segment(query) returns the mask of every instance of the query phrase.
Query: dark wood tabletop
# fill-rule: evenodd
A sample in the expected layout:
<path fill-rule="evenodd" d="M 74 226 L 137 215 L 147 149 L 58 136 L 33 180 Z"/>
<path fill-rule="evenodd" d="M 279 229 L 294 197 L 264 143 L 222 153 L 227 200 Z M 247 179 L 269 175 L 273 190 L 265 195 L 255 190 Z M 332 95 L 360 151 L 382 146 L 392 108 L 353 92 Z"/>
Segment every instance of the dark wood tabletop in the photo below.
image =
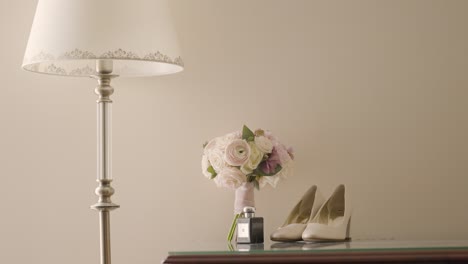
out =
<path fill-rule="evenodd" d="M 171 251 L 163 263 L 171 264 L 174 263 L 435 263 L 455 263 L 459 264 L 464 263 L 468 263 L 468 241 L 462 240 L 455 241 L 354 241 L 342 243 L 280 243 L 264 245 L 254 245 L 250 250 L 248 245 L 235 245 L 227 250 L 199 251 Z"/>

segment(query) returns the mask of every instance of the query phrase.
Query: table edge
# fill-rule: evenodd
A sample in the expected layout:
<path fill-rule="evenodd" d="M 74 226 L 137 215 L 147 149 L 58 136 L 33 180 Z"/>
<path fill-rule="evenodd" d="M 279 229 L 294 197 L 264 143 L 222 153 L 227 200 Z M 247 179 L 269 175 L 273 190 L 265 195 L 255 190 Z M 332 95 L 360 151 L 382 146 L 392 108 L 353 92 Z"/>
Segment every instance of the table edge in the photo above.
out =
<path fill-rule="evenodd" d="M 162 263 L 168 264 L 177 263 L 328 263 L 332 262 L 349 263 L 376 263 L 384 261 L 389 262 L 420 262 L 424 261 L 428 262 L 441 261 L 468 261 L 468 249 L 460 249 L 458 250 L 435 250 L 431 251 L 423 250 L 412 250 L 396 252 L 394 251 L 378 251 L 380 250 L 353 252 L 305 252 L 300 254 L 294 253 L 275 253 L 253 254 L 221 254 L 211 255 L 203 254 L 181 255 L 169 255 Z"/>

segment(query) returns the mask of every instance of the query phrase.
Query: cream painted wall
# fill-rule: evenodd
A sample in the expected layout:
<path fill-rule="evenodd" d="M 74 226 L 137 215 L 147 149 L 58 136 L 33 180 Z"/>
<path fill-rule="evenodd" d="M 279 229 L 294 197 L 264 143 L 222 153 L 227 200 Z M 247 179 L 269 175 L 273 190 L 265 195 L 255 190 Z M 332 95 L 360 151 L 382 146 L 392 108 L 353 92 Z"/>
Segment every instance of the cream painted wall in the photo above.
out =
<path fill-rule="evenodd" d="M 216 187 L 202 176 L 200 170 L 201 144 L 206 140 L 240 128 L 243 124 L 270 129 L 283 141 L 296 149 L 296 175 L 273 189 L 266 189 L 256 193 L 258 213 L 266 218 L 266 236 L 281 223 L 290 209 L 310 185 L 318 184 L 327 195 L 339 183 L 346 183 L 355 205 L 352 233 L 354 239 L 468 239 L 468 205 L 467 193 L 468 179 L 468 1 L 404 1 L 220 0 L 173 0 L 172 4 L 187 67 L 182 74 L 157 78 L 115 80 L 114 103 L 114 173 L 116 193 L 113 199 L 123 207 L 112 214 L 113 263 L 159 263 L 167 252 L 194 243 L 223 242 L 232 216 L 233 193 Z M 23 72 L 20 66 L 37 1 L 0 1 L 1 56 L 0 137 L 0 250 L 0 263 L 98 263 L 98 236 L 97 214 L 87 208 L 95 202 L 95 109 L 94 80 L 57 78 Z"/>

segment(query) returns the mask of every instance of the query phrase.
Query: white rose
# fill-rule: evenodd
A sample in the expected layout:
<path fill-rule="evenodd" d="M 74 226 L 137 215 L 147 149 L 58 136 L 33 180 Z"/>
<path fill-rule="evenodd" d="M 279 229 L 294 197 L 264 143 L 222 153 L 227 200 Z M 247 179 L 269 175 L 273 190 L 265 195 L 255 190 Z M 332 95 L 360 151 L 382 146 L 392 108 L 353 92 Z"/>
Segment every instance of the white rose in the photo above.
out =
<path fill-rule="evenodd" d="M 211 179 L 212 175 L 209 171 L 208 173 L 208 169 L 211 165 L 209 161 L 207 156 L 205 155 L 203 155 L 202 158 L 202 171 L 203 175 L 209 179 Z"/>
<path fill-rule="evenodd" d="M 234 166 L 241 166 L 245 164 L 248 160 L 250 155 L 251 150 L 249 145 L 245 140 L 239 139 L 235 139 L 226 147 L 225 152 L 225 160 L 229 165 Z"/>
<path fill-rule="evenodd" d="M 249 174 L 253 172 L 258 166 L 259 164 L 262 160 L 264 155 L 264 153 L 260 151 L 254 142 L 248 142 L 249 145 L 251 150 L 249 160 L 241 167 L 241 171 L 245 173 L 245 174 Z"/>
<path fill-rule="evenodd" d="M 232 189 L 236 189 L 241 186 L 245 181 L 246 183 L 246 176 L 238 169 L 234 167 L 227 167 L 220 171 L 217 176 L 214 180 L 218 187 L 223 187 Z"/>
<path fill-rule="evenodd" d="M 276 188 L 277 185 L 280 180 L 280 177 L 277 175 L 273 176 L 264 176 L 260 177 L 259 182 L 259 184 L 260 188 L 264 188 L 267 184 L 269 184 L 274 188 Z"/>
<path fill-rule="evenodd" d="M 275 136 L 269 131 L 265 131 L 264 134 L 264 136 L 268 138 L 269 140 L 270 138 L 270 140 L 275 147 L 279 142 L 278 138 Z"/>
<path fill-rule="evenodd" d="M 220 137 L 215 138 L 217 147 L 218 147 L 224 150 L 232 141 L 237 139 L 241 139 L 241 136 L 239 132 L 233 132 Z"/>
<path fill-rule="evenodd" d="M 208 150 L 207 156 L 210 163 L 213 167 L 216 172 L 218 173 L 225 168 L 225 167 L 229 165 L 225 162 L 224 157 L 224 153 L 217 145 L 216 147 L 209 151 Z"/>
<path fill-rule="evenodd" d="M 204 155 L 207 155 L 210 151 L 216 147 L 216 138 L 211 140 L 206 144 L 206 145 L 203 150 Z"/>
<path fill-rule="evenodd" d="M 242 136 L 241 132 L 237 131 L 235 132 L 233 132 L 225 135 L 224 138 L 225 139 L 229 141 L 231 141 L 237 139 L 241 139 L 242 137 Z"/>
<path fill-rule="evenodd" d="M 271 141 L 271 140 L 264 136 L 259 136 L 255 137 L 254 141 L 258 148 L 258 149 L 264 153 L 271 153 L 273 148 L 273 144 Z"/>

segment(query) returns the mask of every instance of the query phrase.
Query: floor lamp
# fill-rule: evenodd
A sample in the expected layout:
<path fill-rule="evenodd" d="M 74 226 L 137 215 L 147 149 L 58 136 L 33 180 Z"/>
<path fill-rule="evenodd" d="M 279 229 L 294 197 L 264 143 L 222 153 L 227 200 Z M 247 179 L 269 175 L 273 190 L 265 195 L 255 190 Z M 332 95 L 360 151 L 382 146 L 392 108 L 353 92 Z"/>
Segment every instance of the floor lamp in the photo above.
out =
<path fill-rule="evenodd" d="M 183 64 L 178 47 L 177 36 L 172 23 L 168 0 L 81 0 L 77 1 L 53 0 L 39 0 L 23 62 L 23 69 L 33 72 L 53 75 L 96 78 L 99 83 L 95 90 L 97 95 L 98 145 L 97 180 L 99 184 L 96 190 L 99 200 L 92 208 L 99 212 L 100 226 L 100 240 L 101 264 L 111 264 L 110 235 L 110 211 L 119 207 L 110 200 L 115 190 L 111 187 L 112 178 L 111 163 L 111 110 L 112 102 L 110 98 L 114 90 L 110 85 L 111 79 L 119 76 L 126 77 L 136 77 L 172 74 L 183 70 Z"/>

